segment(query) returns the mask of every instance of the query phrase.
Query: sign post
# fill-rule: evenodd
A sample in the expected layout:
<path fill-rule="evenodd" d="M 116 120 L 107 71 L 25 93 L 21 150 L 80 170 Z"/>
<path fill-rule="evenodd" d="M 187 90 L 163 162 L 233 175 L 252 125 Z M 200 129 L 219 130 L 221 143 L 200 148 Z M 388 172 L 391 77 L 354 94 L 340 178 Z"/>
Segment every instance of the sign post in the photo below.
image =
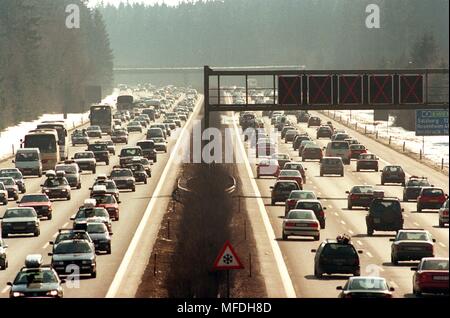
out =
<path fill-rule="evenodd" d="M 227 298 L 230 298 L 230 270 L 243 269 L 244 267 L 229 241 L 226 241 L 224 245 L 218 255 L 214 263 L 213 270 L 226 270 L 227 279 Z"/>

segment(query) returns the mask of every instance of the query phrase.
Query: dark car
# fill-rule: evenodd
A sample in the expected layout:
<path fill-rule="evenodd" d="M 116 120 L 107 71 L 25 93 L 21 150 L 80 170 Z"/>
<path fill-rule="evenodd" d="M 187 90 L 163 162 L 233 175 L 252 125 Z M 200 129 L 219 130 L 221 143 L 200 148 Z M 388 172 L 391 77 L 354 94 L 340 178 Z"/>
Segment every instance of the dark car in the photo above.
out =
<path fill-rule="evenodd" d="M 326 218 L 325 213 L 326 207 L 322 206 L 321 202 L 319 200 L 315 199 L 301 199 L 296 202 L 295 209 L 308 210 L 312 210 L 314 213 L 319 222 L 320 226 L 321 229 L 325 229 L 326 223 Z"/>
<path fill-rule="evenodd" d="M 378 171 L 378 158 L 377 156 L 373 154 L 366 153 L 364 154 L 360 154 L 357 160 L 356 166 L 356 170 L 359 172 L 361 170 L 371 170 Z"/>
<path fill-rule="evenodd" d="M 297 116 L 297 122 L 300 123 L 307 123 L 310 117 L 310 114 L 304 111 L 300 111 L 297 115 L 296 118 Z"/>
<path fill-rule="evenodd" d="M 406 183 L 404 188 L 403 189 L 403 200 L 404 202 L 408 202 L 410 200 L 416 200 L 417 198 L 420 194 L 422 188 L 425 187 L 430 187 L 432 186 L 429 182 L 427 178 L 423 177 L 420 178 L 416 176 L 411 176 Z"/>
<path fill-rule="evenodd" d="M 15 168 L 3 168 L 5 169 L 0 169 L 0 177 L 9 177 L 13 178 L 21 194 L 26 193 L 26 187 L 24 179 L 22 174 L 19 169 Z"/>
<path fill-rule="evenodd" d="M 94 144 L 89 144 L 87 149 L 85 150 L 88 151 L 92 151 L 94 154 L 97 163 L 98 162 L 103 162 L 107 165 L 109 165 L 109 154 L 108 145 L 104 143 L 92 143 Z"/>
<path fill-rule="evenodd" d="M 152 140 L 142 140 L 138 142 L 135 145 L 141 148 L 143 153 L 143 157 L 147 158 L 148 160 L 152 160 L 153 162 L 157 162 L 157 152 L 155 148 L 155 142 Z"/>
<path fill-rule="evenodd" d="M 357 251 L 348 237 L 338 237 L 336 240 L 328 239 L 321 243 L 318 249 L 312 249 L 311 252 L 315 253 L 314 264 L 314 277 L 321 278 L 325 274 L 352 274 L 355 276 L 360 276 L 360 262 L 358 253 L 362 253 L 362 251 Z"/>
<path fill-rule="evenodd" d="M 405 229 L 403 230 L 399 230 L 395 238 L 389 240 L 393 242 L 391 246 L 391 263 L 397 266 L 399 261 L 415 261 L 420 260 L 424 257 L 434 257 L 434 240 L 429 232 L 424 230 L 418 229 Z"/>
<path fill-rule="evenodd" d="M 42 185 L 42 193 L 46 194 L 49 199 L 62 199 L 71 200 L 71 187 L 69 183 L 65 177 L 48 177 Z"/>
<path fill-rule="evenodd" d="M 294 150 L 298 150 L 302 141 L 305 140 L 311 140 L 311 138 L 307 135 L 297 135 L 294 140 L 293 143 L 293 148 Z"/>
<path fill-rule="evenodd" d="M 372 236 L 375 230 L 378 231 L 400 231 L 403 227 L 404 219 L 402 214 L 403 210 L 401 207 L 400 202 L 398 198 L 374 198 L 370 204 L 369 211 L 366 217 L 367 235 Z"/>
<path fill-rule="evenodd" d="M 115 167 L 111 172 L 110 177 L 116 184 L 117 188 L 120 190 L 124 189 L 128 189 L 134 192 L 136 190 L 135 183 L 135 179 L 133 173 L 130 169 L 124 168 Z"/>
<path fill-rule="evenodd" d="M 319 117 L 313 116 L 309 118 L 308 123 L 308 127 L 316 126 L 320 126 L 321 124 L 321 119 Z"/>
<path fill-rule="evenodd" d="M 350 191 L 346 191 L 347 197 L 347 206 L 350 211 L 354 206 L 363 207 L 369 207 L 374 197 L 374 187 L 370 185 L 357 185 L 352 187 Z"/>
<path fill-rule="evenodd" d="M 53 269 L 60 275 L 68 275 L 72 274 L 74 264 L 80 275 L 81 274 L 88 274 L 94 279 L 97 275 L 97 267 L 95 249 L 88 241 L 84 240 L 72 239 L 74 240 L 65 240 L 56 245 L 53 252 L 48 254 L 52 259 L 51 264 Z"/>
<path fill-rule="evenodd" d="M 322 138 L 332 138 L 330 137 L 334 134 L 333 133 L 332 129 L 328 126 L 321 126 L 317 129 L 316 136 L 317 139 Z"/>
<path fill-rule="evenodd" d="M 271 186 L 271 204 L 274 205 L 278 202 L 285 202 L 288 198 L 290 194 L 291 191 L 296 190 L 300 190 L 300 187 L 296 181 L 288 180 L 284 180 L 286 181 L 277 181 L 274 186 Z"/>
<path fill-rule="evenodd" d="M 143 157 L 144 155 L 141 147 L 137 146 L 128 146 L 122 148 L 119 156 L 120 160 L 120 166 L 123 167 L 134 159 L 138 157 Z"/>
<path fill-rule="evenodd" d="M 141 163 L 132 163 L 128 164 L 124 167 L 130 169 L 133 173 L 134 179 L 135 177 L 135 182 L 142 182 L 145 184 L 147 184 L 147 180 L 148 176 L 146 171 L 144 167 Z"/>
<path fill-rule="evenodd" d="M 306 144 L 303 149 L 302 153 L 301 154 L 302 160 L 303 162 L 307 160 L 322 160 L 323 156 L 323 152 L 322 148 L 318 145 L 314 144 Z"/>
<path fill-rule="evenodd" d="M 341 291 L 338 298 L 392 298 L 392 292 L 396 290 L 389 286 L 385 278 L 373 276 L 367 276 L 365 277 L 350 277 L 344 287 L 338 286 L 336 289 Z"/>
<path fill-rule="evenodd" d="M 114 143 L 121 143 L 128 144 L 128 134 L 126 130 L 122 129 L 116 129 L 114 130 L 113 130 L 111 135 L 111 139 L 113 142 Z"/>
<path fill-rule="evenodd" d="M 14 200 L 18 200 L 19 196 L 19 189 L 16 183 L 12 177 L 0 177 L 0 183 L 2 183 L 4 187 L 8 194 L 8 199 L 14 198 Z"/>
<path fill-rule="evenodd" d="M 387 165 L 382 169 L 381 180 L 381 185 L 383 185 L 386 183 L 401 183 L 404 187 L 405 183 L 405 174 L 401 166 L 395 165 Z"/>

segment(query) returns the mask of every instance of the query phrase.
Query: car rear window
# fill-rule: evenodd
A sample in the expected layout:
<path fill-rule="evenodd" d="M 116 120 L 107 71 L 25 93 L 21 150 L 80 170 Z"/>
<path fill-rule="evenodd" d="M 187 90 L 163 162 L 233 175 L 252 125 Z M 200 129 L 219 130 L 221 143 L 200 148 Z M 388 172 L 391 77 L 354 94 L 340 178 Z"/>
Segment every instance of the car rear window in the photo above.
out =
<path fill-rule="evenodd" d="M 297 170 L 282 170 L 279 175 L 280 176 L 296 177 L 300 176 L 300 172 Z"/>
<path fill-rule="evenodd" d="M 277 191 L 282 191 L 297 190 L 298 188 L 298 186 L 296 182 L 280 182 L 276 184 L 274 189 L 279 190 Z"/>
<path fill-rule="evenodd" d="M 351 193 L 358 194 L 362 193 L 364 194 L 369 193 L 373 193 L 373 187 L 371 186 L 355 186 L 351 191 Z"/>
<path fill-rule="evenodd" d="M 387 290 L 387 285 L 385 280 L 378 278 L 372 277 L 370 278 L 360 278 L 352 279 L 348 287 L 349 290 L 373 290 L 380 291 Z"/>
<path fill-rule="evenodd" d="M 297 202 L 296 209 L 300 209 L 311 210 L 315 212 L 322 210 L 321 204 L 318 202 L 305 202 L 299 201 L 301 202 Z"/>
<path fill-rule="evenodd" d="M 333 149 L 343 150 L 344 149 L 349 149 L 349 144 L 346 142 L 331 142 L 331 144 L 330 148 Z"/>
<path fill-rule="evenodd" d="M 292 191 L 289 197 L 291 199 L 316 199 L 316 195 L 312 192 L 308 191 Z"/>
<path fill-rule="evenodd" d="M 388 172 L 395 173 L 402 172 L 402 168 L 398 166 L 386 166 L 384 170 Z"/>
<path fill-rule="evenodd" d="M 314 213 L 307 211 L 297 211 L 291 210 L 288 214 L 288 219 L 298 219 L 315 220 L 316 218 L 314 214 Z"/>
<path fill-rule="evenodd" d="M 440 196 L 444 194 L 442 189 L 423 189 L 422 191 L 422 195 L 431 196 Z"/>
<path fill-rule="evenodd" d="M 335 243 L 330 243 L 326 244 L 323 250 L 322 254 L 324 257 L 335 258 L 350 258 L 357 257 L 357 253 L 353 246 L 352 245 Z"/>
<path fill-rule="evenodd" d="M 422 265 L 422 270 L 444 270 L 448 271 L 449 269 L 449 261 L 448 259 L 446 260 L 425 260 Z"/>
<path fill-rule="evenodd" d="M 429 182 L 427 180 L 423 180 L 413 179 L 414 180 L 410 180 L 407 182 L 407 186 L 413 187 L 418 186 L 430 186 Z"/>
<path fill-rule="evenodd" d="M 400 232 L 398 235 L 397 240 L 405 240 L 424 241 L 428 241 L 429 239 L 429 235 L 425 232 Z"/>
<path fill-rule="evenodd" d="M 327 158 L 322 160 L 322 163 L 329 165 L 337 165 L 341 163 L 341 160 L 336 158 Z"/>
<path fill-rule="evenodd" d="M 384 213 L 382 212 L 390 213 L 401 212 L 400 202 L 396 201 L 382 201 L 374 200 L 371 206 L 371 210 L 375 213 Z"/>

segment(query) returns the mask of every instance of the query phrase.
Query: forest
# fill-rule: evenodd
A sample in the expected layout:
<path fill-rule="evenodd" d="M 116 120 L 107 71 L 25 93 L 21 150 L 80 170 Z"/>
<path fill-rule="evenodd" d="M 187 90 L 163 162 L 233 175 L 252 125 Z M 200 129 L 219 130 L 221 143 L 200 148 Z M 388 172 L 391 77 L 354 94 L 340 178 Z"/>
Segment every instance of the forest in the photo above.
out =
<path fill-rule="evenodd" d="M 105 94 L 112 88 L 113 74 L 113 55 L 105 25 L 100 11 L 87 8 L 86 0 L 0 0 L 0 130 L 21 121 L 35 119 L 43 113 L 81 112 L 86 107 L 83 103 L 86 85 L 101 85 Z M 65 8 L 70 4 L 78 5 L 80 15 L 80 28 L 66 28 L 66 19 L 68 15 Z"/>

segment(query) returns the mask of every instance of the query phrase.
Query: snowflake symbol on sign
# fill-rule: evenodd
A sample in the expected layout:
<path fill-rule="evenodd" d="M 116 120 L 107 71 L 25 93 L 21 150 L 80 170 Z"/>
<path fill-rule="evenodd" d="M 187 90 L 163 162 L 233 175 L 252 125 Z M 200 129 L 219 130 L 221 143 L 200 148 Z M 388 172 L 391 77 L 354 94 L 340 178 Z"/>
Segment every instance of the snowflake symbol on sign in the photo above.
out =
<path fill-rule="evenodd" d="M 233 256 L 229 254 L 227 254 L 223 256 L 223 262 L 226 264 L 231 264 L 233 261 Z"/>

